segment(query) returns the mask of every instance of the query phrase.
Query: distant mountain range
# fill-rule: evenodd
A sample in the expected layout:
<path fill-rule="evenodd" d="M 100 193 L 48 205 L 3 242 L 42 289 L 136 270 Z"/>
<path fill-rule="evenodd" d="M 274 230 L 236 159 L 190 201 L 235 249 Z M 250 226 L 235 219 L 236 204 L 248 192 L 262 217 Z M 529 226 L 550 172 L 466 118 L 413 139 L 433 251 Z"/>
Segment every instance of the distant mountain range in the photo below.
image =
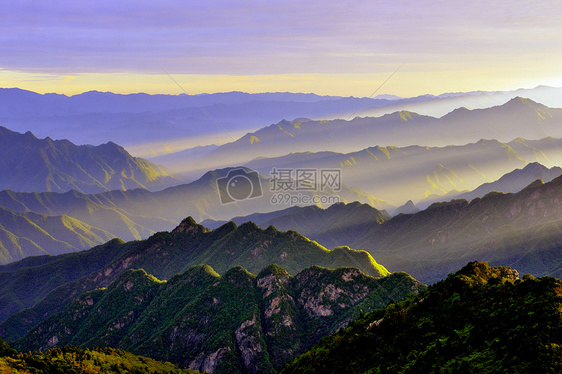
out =
<path fill-rule="evenodd" d="M 562 247 L 559 233 L 562 227 L 562 217 L 558 202 L 562 197 L 562 176 L 546 184 L 539 181 L 514 194 L 496 193 L 492 192 L 482 198 L 475 199 L 470 203 L 466 200 L 456 200 L 446 203 L 436 203 L 425 210 L 412 215 L 401 215 L 372 228 L 368 234 L 349 244 L 355 248 L 367 250 L 391 270 L 398 269 L 408 272 L 425 282 L 431 283 L 441 279 L 454 268 L 470 259 L 488 261 L 492 264 L 503 264 L 515 267 L 521 271 L 539 276 L 546 275 L 562 277 L 562 263 L 560 262 Z"/>
<path fill-rule="evenodd" d="M 84 145 L 79 147 L 67 140 L 38 139 L 30 132 L 21 134 L 0 126 L 0 190 L 12 190 L 20 192 L 66 192 L 72 190 L 87 193 L 93 193 L 119 189 L 124 190 L 138 188 L 159 189 L 178 183 L 164 169 L 144 159 L 132 157 L 125 149 L 111 142 L 98 146 Z"/>
<path fill-rule="evenodd" d="M 562 120 L 562 109 L 553 109 L 525 98 L 517 97 L 502 105 L 484 109 L 471 110 L 459 108 L 440 118 L 427 116 L 405 111 L 396 112 L 379 117 L 357 117 L 349 121 L 339 120 L 319 120 L 299 119 L 292 121 L 284 120 L 278 123 L 247 134 L 235 141 L 222 145 L 208 153 L 200 162 L 203 165 L 211 165 L 215 167 L 225 160 L 238 164 L 260 157 L 278 157 L 294 152 L 317 152 L 326 151 L 349 152 L 366 147 L 379 148 L 386 146 L 406 147 L 417 144 L 435 146 L 443 146 L 476 142 L 481 139 L 495 139 L 501 142 L 511 141 L 516 136 L 532 140 L 536 140 L 551 136 L 562 138 L 562 128 L 559 124 Z"/>
<path fill-rule="evenodd" d="M 342 191 L 335 195 L 345 204 L 326 205 L 324 209 L 315 206 L 280 209 L 284 206 L 270 203 L 272 192 L 268 190 L 268 180 L 262 179 L 264 197 L 222 205 L 217 190 L 216 179 L 226 176 L 231 168 L 209 173 L 196 182 L 153 193 L 145 190 L 116 191 L 95 195 L 89 195 L 72 192 L 64 194 L 48 193 L 38 194 L 18 193 L 7 191 L 0 192 L 0 262 L 7 263 L 33 255 L 48 254 L 52 255 L 86 249 L 116 237 L 128 240 L 145 238 L 158 231 L 169 230 L 176 226 L 184 213 L 193 215 L 198 221 L 211 228 L 217 228 L 231 219 L 238 224 L 252 221 L 264 229 L 272 225 L 282 230 L 295 230 L 327 247 L 348 246 L 369 251 L 381 244 L 378 236 L 373 237 L 374 245 L 366 239 L 382 223 L 389 224 L 390 217 L 384 209 L 394 214 L 416 212 L 416 206 L 406 204 L 398 210 L 389 205 L 379 205 L 379 210 L 371 206 L 378 201 L 373 198 L 365 200 L 366 195 L 355 190 Z M 499 179 L 497 183 L 482 186 L 476 190 L 481 195 L 491 190 L 517 191 L 540 176 L 549 181 L 559 174 L 558 168 L 549 169 L 537 164 L 530 164 L 521 170 L 516 170 Z M 411 268 L 409 264 L 388 260 L 395 270 L 408 270 L 426 282 L 431 279 Z M 363 198 L 363 203 L 349 203 Z M 262 211 L 267 213 L 247 214 L 256 211 Z"/>
<path fill-rule="evenodd" d="M 68 97 L 64 95 L 50 94 L 43 95 L 15 88 L 0 90 L 0 123 L 22 132 L 30 130 L 39 135 L 69 139 L 78 144 L 101 144 L 110 140 L 135 150 L 144 156 L 155 155 L 175 149 L 180 150 L 187 148 L 186 144 L 192 146 L 216 143 L 221 138 L 225 141 L 232 141 L 242 134 L 276 122 L 283 118 L 317 117 L 325 115 L 338 115 L 342 113 L 351 113 L 363 103 L 365 108 L 375 108 L 387 105 L 393 101 L 385 99 L 370 99 L 366 104 L 364 98 L 329 96 L 320 96 L 311 94 L 272 93 L 252 94 L 236 92 L 189 96 L 185 95 L 150 95 L 141 93 L 126 95 L 93 91 Z M 209 143 L 201 143 L 202 138 Z"/>
<path fill-rule="evenodd" d="M 491 267 L 484 263 L 471 263 L 459 271 L 447 277 L 444 281 L 429 287 L 425 292 L 361 317 L 345 328 L 324 339 L 282 370 L 281 374 L 304 373 L 314 374 L 357 373 L 497 373 L 555 373 L 562 371 L 562 363 L 558 354 L 562 333 L 562 321 L 560 317 L 562 281 L 551 277 L 539 278 L 524 276 L 520 280 L 517 270 L 506 267 Z"/>
<path fill-rule="evenodd" d="M 267 177 L 274 168 L 281 169 L 311 168 L 324 169 L 342 168 L 342 183 L 356 187 L 393 205 L 385 207 L 390 213 L 410 199 L 417 203 L 432 195 L 445 195 L 451 191 L 470 191 L 485 183 L 489 183 L 518 168 L 522 168 L 528 163 L 538 162 L 552 168 L 562 156 L 562 139 L 546 138 L 539 140 L 527 140 L 520 138 L 503 144 L 496 140 L 484 140 L 460 146 L 432 147 L 419 146 L 399 147 L 371 147 L 363 150 L 345 154 L 332 152 L 312 152 L 295 153 L 279 157 L 255 159 L 245 165 Z M 444 197 L 434 196 L 434 201 L 450 200 L 455 195 Z M 527 184 L 535 179 L 530 179 Z"/>
<path fill-rule="evenodd" d="M 275 205 L 270 201 L 274 196 L 269 179 L 257 176 L 255 183 L 260 186 L 262 195 L 255 198 L 222 204 L 216 180 L 227 177 L 232 170 L 245 170 L 232 168 L 208 172 L 198 180 L 188 184 L 171 187 L 161 191 L 151 192 L 144 189 L 105 192 L 98 194 L 86 194 L 73 191 L 65 193 L 25 193 L 9 191 L 0 191 L 0 207 L 4 208 L 6 223 L 0 218 L 0 234 L 8 238 L 1 241 L 0 250 L 0 262 L 6 263 L 32 255 L 48 253 L 55 254 L 85 249 L 94 244 L 101 244 L 109 237 L 117 237 L 126 240 L 144 239 L 156 232 L 173 229 L 186 215 L 191 215 L 199 221 L 210 218 L 217 219 L 225 219 L 258 211 L 273 211 L 291 202 L 280 201 Z M 327 188 L 322 195 L 332 198 L 323 206 L 328 206 L 337 201 L 345 202 L 360 201 L 383 208 L 391 205 L 358 189 L 342 186 L 342 190 L 335 192 Z M 62 220 L 75 227 L 58 232 L 58 227 L 42 224 L 28 225 L 26 230 L 13 230 L 10 221 L 16 217 L 21 220 L 22 214 L 37 222 L 38 217 L 53 222 Z M 311 201 L 315 191 L 305 191 L 300 194 Z"/>
<path fill-rule="evenodd" d="M 124 146 L 138 156 L 148 157 L 203 145 L 229 142 L 248 132 L 252 132 L 269 124 L 277 123 L 282 119 L 292 120 L 300 118 L 325 119 L 347 119 L 351 116 L 379 116 L 403 110 L 440 117 L 460 107 L 475 109 L 500 105 L 517 96 L 526 97 L 552 107 L 557 107 L 562 97 L 562 89 L 541 86 L 531 89 L 501 92 L 476 92 L 443 94 L 438 96 L 427 95 L 411 98 L 402 98 L 386 95 L 377 96 L 371 99 L 350 97 L 320 96 L 312 94 L 272 93 L 251 94 L 236 92 L 189 96 L 185 95 L 148 95 L 143 93 L 126 95 L 94 91 L 68 97 L 64 95 L 50 94 L 43 95 L 15 88 L 0 89 L 0 124 L 21 132 L 31 131 L 41 137 L 66 138 L 77 144 L 100 144 L 112 141 Z M 363 146 L 398 144 L 395 142 L 377 142 Z M 198 108 L 196 102 L 204 108 L 205 112 Z"/>
<path fill-rule="evenodd" d="M 518 193 L 491 192 L 481 198 L 475 198 L 472 202 L 462 199 L 434 204 L 422 211 L 411 214 L 402 214 L 391 218 L 374 208 L 356 203 L 335 205 L 325 211 L 316 207 L 294 208 L 281 211 L 234 218 L 240 224 L 252 219 L 263 226 L 272 224 L 285 230 L 296 230 L 324 245 L 345 245 L 367 251 L 393 271 L 405 271 L 424 282 L 432 283 L 440 280 L 464 262 L 477 259 L 495 264 L 508 264 L 528 273 L 539 276 L 546 275 L 562 277 L 562 242 L 559 234 L 562 229 L 562 213 L 559 208 L 559 202 L 562 197 L 562 175 L 549 182 L 535 181 Z M 512 173 L 502 180 L 508 180 L 515 175 L 543 168 L 531 165 L 526 168 Z M 220 223 L 204 222 L 211 227 Z"/>
<path fill-rule="evenodd" d="M 347 204 L 343 203 L 335 204 L 325 209 L 316 206 L 294 207 L 268 213 L 257 213 L 241 217 L 235 217 L 231 221 L 239 225 L 248 222 L 252 222 L 264 229 L 271 226 L 284 231 L 291 230 L 297 230 L 305 236 L 314 240 L 329 248 L 346 245 L 365 235 L 374 226 L 382 223 L 391 218 L 387 213 L 379 211 L 367 204 L 357 202 Z M 204 220 L 201 224 L 212 229 L 225 225 L 227 221 Z"/>
<path fill-rule="evenodd" d="M 482 197 L 491 192 L 497 191 L 501 192 L 512 193 L 518 192 L 536 180 L 540 179 L 544 182 L 549 182 L 562 174 L 562 168 L 556 167 L 548 168 L 537 162 L 527 164 L 523 169 L 518 169 L 506 174 L 499 179 L 493 182 L 485 183 L 473 190 L 468 192 L 460 191 L 450 191 L 444 196 L 440 196 L 432 195 L 416 204 L 420 207 L 425 208 L 435 202 L 446 201 L 454 199 L 465 199 L 470 201 L 477 197 Z"/>
<path fill-rule="evenodd" d="M 49 216 L 32 212 L 25 212 L 17 213 L 6 208 L 0 207 L 0 263 L 6 263 L 26 257 L 50 254 L 54 255 L 86 249 L 105 242 L 115 237 L 108 232 L 91 226 L 69 216 Z"/>

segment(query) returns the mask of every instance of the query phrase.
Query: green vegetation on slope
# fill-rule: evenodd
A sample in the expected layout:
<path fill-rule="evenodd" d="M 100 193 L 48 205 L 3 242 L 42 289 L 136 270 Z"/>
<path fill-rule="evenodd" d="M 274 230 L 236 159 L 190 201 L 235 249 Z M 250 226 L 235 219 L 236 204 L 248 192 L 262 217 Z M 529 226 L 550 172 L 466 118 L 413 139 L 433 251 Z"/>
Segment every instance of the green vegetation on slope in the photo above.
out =
<path fill-rule="evenodd" d="M 59 311 L 75 297 L 83 292 L 107 286 L 127 269 L 142 269 L 160 279 L 168 279 L 194 265 L 208 264 L 222 274 L 232 267 L 239 265 L 256 274 L 271 263 L 278 263 L 291 274 L 296 274 L 305 268 L 315 265 L 333 268 L 348 266 L 357 267 L 367 275 L 378 277 L 386 276 L 390 273 L 365 251 L 356 251 L 345 247 L 329 250 L 295 232 L 281 232 L 272 227 L 263 230 L 251 223 L 241 225 L 227 224 L 213 231 L 199 225 L 190 216 L 171 232 L 160 232 L 143 241 L 123 243 L 115 240 L 95 250 L 63 255 L 60 262 L 48 261 L 43 264 L 32 264 L 35 260 L 23 260 L 31 266 L 21 268 L 17 263 L 6 267 L 15 270 L 0 271 L 0 286 L 8 303 L 0 305 L 0 320 L 9 319 L 0 325 L 0 335 L 11 340 L 19 338 L 29 329 L 50 315 Z M 98 258 L 100 250 L 105 253 L 102 262 Z"/>
<path fill-rule="evenodd" d="M 38 139 L 30 132 L 21 134 L 0 126 L 0 158 L 3 162 L 0 166 L 0 190 L 10 189 L 15 191 L 36 192 L 52 191 L 57 192 L 63 192 L 74 190 L 86 193 L 94 193 L 118 189 L 149 188 L 162 188 L 174 182 L 174 178 L 170 177 L 162 168 L 145 160 L 133 157 L 123 148 L 111 142 L 97 146 L 86 145 L 78 146 L 67 140 Z"/>
<path fill-rule="evenodd" d="M 314 347 L 284 368 L 281 373 L 477 373 L 558 373 L 562 371 L 562 281 L 550 277 L 538 278 L 527 276 L 520 280 L 516 271 L 506 267 L 493 268 L 484 263 L 474 262 L 419 294 L 362 316 L 347 327 L 323 339 Z"/>
<path fill-rule="evenodd" d="M 20 311 L 33 307 L 52 291 L 69 283 L 77 280 L 103 268 L 127 251 L 132 246 L 118 239 L 114 239 L 102 245 L 86 251 L 56 256 L 48 256 L 30 257 L 18 262 L 0 267 L 0 320 L 4 320 L 11 315 Z M 50 307 L 58 308 L 56 300 Z"/>
<path fill-rule="evenodd" d="M 32 212 L 18 213 L 0 206 L 0 263 L 7 263 L 19 260 L 25 257 L 47 254 L 54 255 L 87 249 L 106 242 L 115 237 L 109 232 L 96 228 L 69 216 L 49 216 Z"/>
<path fill-rule="evenodd" d="M 45 352 L 27 353 L 19 353 L 9 347 L 7 343 L 0 339 L 0 373 L 23 373 L 88 373 L 92 374 L 99 373 L 109 374 L 128 373 L 178 374 L 182 373 L 189 374 L 198 373 L 187 369 L 181 369 L 169 362 L 159 362 L 149 358 L 134 355 L 125 351 L 108 348 L 79 349 L 71 346 L 53 349 Z"/>
<path fill-rule="evenodd" d="M 272 373 L 326 335 L 345 325 L 361 314 L 425 289 L 426 287 L 402 272 L 382 278 L 373 278 L 354 268 L 327 269 L 316 266 L 304 270 L 294 277 L 278 265 L 270 265 L 256 276 L 241 267 L 233 267 L 221 276 L 207 265 L 199 265 L 190 268 L 166 281 L 161 281 L 141 270 L 126 270 L 107 287 L 82 293 L 59 312 L 44 320 L 14 344 L 20 350 L 44 350 L 68 345 L 83 347 L 109 346 L 202 371 L 222 373 Z"/>

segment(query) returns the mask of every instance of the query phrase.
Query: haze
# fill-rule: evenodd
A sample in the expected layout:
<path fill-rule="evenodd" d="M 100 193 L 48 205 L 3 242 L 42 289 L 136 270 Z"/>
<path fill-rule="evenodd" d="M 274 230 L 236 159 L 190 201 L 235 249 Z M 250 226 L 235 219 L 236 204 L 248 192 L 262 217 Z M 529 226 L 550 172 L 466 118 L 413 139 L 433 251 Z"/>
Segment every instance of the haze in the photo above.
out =
<path fill-rule="evenodd" d="M 170 73 L 185 90 L 191 94 L 232 91 L 259 92 L 269 91 L 314 92 L 319 94 L 369 96 L 397 69 L 404 66 L 378 91 L 405 97 L 456 91 L 515 89 L 540 85 L 560 85 L 562 78 L 558 67 L 562 65 L 562 8 L 557 1 L 530 2 L 521 0 L 509 2 L 476 0 L 448 2 L 444 1 L 312 1 L 304 3 L 295 0 L 266 2 L 212 1 L 103 1 L 93 2 L 0 2 L 3 10 L 0 16 L 0 86 L 24 88 L 42 93 L 51 92 L 71 94 L 94 90 L 122 93 L 140 92 L 177 94 L 182 91 L 164 72 Z"/>

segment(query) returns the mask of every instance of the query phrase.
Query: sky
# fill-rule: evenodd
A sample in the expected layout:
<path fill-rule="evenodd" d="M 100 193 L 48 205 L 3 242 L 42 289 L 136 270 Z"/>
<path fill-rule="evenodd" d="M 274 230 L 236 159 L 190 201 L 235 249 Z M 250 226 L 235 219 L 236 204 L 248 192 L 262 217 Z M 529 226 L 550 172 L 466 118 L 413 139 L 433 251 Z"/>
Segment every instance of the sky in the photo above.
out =
<path fill-rule="evenodd" d="M 184 91 L 190 94 L 234 91 L 257 92 L 312 92 L 325 95 L 368 96 L 375 94 L 391 94 L 406 97 L 428 94 L 482 90 L 507 90 L 541 85 L 562 86 L 562 3 L 557 0 L 535 1 L 513 0 L 412 1 L 282 0 L 253 1 L 223 0 L 192 1 L 158 0 L 10 1 L 0 0 L 0 87 L 17 87 L 42 93 L 53 92 L 70 95 L 92 90 L 131 93 L 137 92 L 179 94 Z"/>

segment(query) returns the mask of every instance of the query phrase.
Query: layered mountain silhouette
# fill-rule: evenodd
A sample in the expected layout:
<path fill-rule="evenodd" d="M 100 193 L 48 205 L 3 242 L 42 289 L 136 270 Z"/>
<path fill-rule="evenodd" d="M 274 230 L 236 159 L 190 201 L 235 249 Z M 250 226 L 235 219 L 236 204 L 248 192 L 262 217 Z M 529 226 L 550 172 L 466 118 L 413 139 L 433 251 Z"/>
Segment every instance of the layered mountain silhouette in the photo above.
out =
<path fill-rule="evenodd" d="M 246 223 L 240 226 L 230 223 L 212 231 L 197 224 L 190 216 L 171 232 L 160 232 L 146 240 L 125 243 L 116 239 L 87 251 L 57 256 L 32 257 L 19 262 L 0 267 L 0 284 L 3 290 L 0 302 L 0 320 L 22 311 L 0 327 L 0 336 L 9 338 L 20 335 L 30 327 L 57 311 L 80 293 L 108 285 L 125 270 L 141 268 L 160 279 L 168 279 L 194 265 L 208 264 L 221 274 L 238 264 L 256 274 L 271 263 L 282 265 L 290 274 L 296 274 L 307 267 L 318 265 L 330 268 L 354 265 L 367 275 L 378 277 L 390 274 L 365 251 L 356 251 L 347 247 L 339 247 L 329 250 L 294 231 L 281 232 L 272 227 L 264 230 L 251 223 Z"/>
<path fill-rule="evenodd" d="M 275 211 L 289 202 L 280 201 L 274 205 L 271 200 L 275 193 L 271 188 L 270 180 L 259 176 L 259 183 L 262 195 L 255 198 L 223 204 L 217 186 L 217 180 L 228 176 L 236 167 L 208 172 L 195 182 L 168 188 L 154 193 L 144 189 L 138 189 L 123 191 L 112 191 L 93 195 L 72 191 L 65 193 L 25 193 L 9 191 L 0 191 L 0 206 L 16 214 L 28 214 L 32 212 L 42 215 L 51 216 L 50 220 L 57 220 L 59 216 L 67 216 L 77 220 L 76 225 L 82 223 L 92 243 L 101 244 L 108 238 L 100 236 L 100 232 L 109 233 L 110 237 L 118 237 L 126 240 L 143 239 L 159 231 L 172 229 L 186 216 L 191 215 L 199 221 L 210 218 L 225 219 L 258 211 Z M 59 249 L 53 248 L 50 238 L 46 239 L 35 233 L 35 229 L 29 232 L 20 230 L 14 239 L 3 241 L 2 255 L 0 261 L 7 262 L 42 253 L 59 253 L 89 248 L 91 243 L 86 241 L 82 246 L 76 244 L 81 238 L 73 238 L 73 243 L 61 244 Z M 356 188 L 343 187 L 341 191 L 326 190 L 322 193 L 335 201 L 349 202 L 358 200 L 382 207 L 390 205 Z M 61 234 L 43 225 L 43 229 L 52 237 L 59 238 Z M 316 192 L 312 191 L 300 193 L 311 201 Z M 23 250 L 18 241 L 24 241 L 31 250 Z M 4 223 L 0 218 L 0 227 L 9 225 Z M 246 169 L 248 173 L 253 171 Z"/>
<path fill-rule="evenodd" d="M 461 270 L 416 296 L 368 314 L 358 319 L 347 327 L 324 339 L 282 370 L 282 374 L 299 373 L 411 373 L 462 372 L 495 373 L 499 372 L 554 373 L 562 371 L 562 364 L 558 355 L 562 332 L 562 321 L 560 317 L 562 281 L 550 277 L 538 278 L 525 276 L 520 280 L 517 270 L 507 267 L 491 267 L 484 263 L 470 263 Z"/>
<path fill-rule="evenodd" d="M 161 189 L 177 182 L 159 166 L 143 159 L 133 157 L 123 148 L 111 142 L 97 146 L 86 145 L 78 146 L 67 140 L 38 139 L 30 132 L 21 134 L 0 126 L 0 190 L 12 190 L 20 192 L 66 192 L 72 190 L 87 193 L 93 193 L 119 189 L 124 190 L 138 188 Z"/>
<path fill-rule="evenodd" d="M 376 108 L 391 104 L 393 100 L 373 98 L 365 102 L 364 98 L 329 96 L 321 96 L 312 94 L 272 93 L 251 94 L 240 92 L 221 93 L 202 95 L 150 95 L 141 93 L 126 95 L 92 91 L 68 97 L 64 95 L 48 94 L 43 95 L 14 88 L 0 90 L 0 123 L 20 131 L 30 130 L 39 135 L 64 138 L 80 144 L 99 144 L 110 140 L 127 147 L 145 145 L 140 152 L 145 156 L 167 153 L 175 147 L 178 140 L 193 146 L 211 144 L 223 136 L 225 141 L 231 141 L 241 134 L 257 129 L 285 117 L 293 118 L 308 117 L 314 118 L 325 115 L 338 115 L 342 113 L 351 113 L 363 103 L 365 108 Z M 186 148 L 184 144 L 178 144 L 178 151 Z M 207 139 L 208 143 L 199 143 L 202 139 Z M 225 130 L 230 136 L 225 137 Z"/>
<path fill-rule="evenodd" d="M 349 98 L 286 93 L 248 94 L 238 92 L 208 95 L 125 95 L 91 92 L 69 97 L 55 94 L 41 95 L 17 89 L 0 89 L 0 122 L 25 134 L 0 127 L 0 265 L 0 336 L 21 352 L 42 351 L 47 353 L 16 353 L 0 338 L 0 367 L 7 361 L 23 370 L 30 361 L 37 369 L 66 367 L 66 360 L 81 361 L 100 356 L 127 370 L 149 363 L 173 372 L 179 368 L 128 354 L 122 349 L 194 370 L 222 373 L 327 372 L 560 372 L 560 300 L 562 269 L 562 169 L 556 166 L 562 157 L 562 111 L 530 99 L 553 91 L 541 86 L 534 90 L 505 93 L 479 92 L 403 99 L 395 97 Z M 297 195 L 273 189 L 273 170 L 342 170 L 342 187 L 298 191 L 296 203 L 282 200 Z M 145 154 L 168 163 L 196 181 L 179 185 L 165 168 L 131 155 L 114 140 L 135 154 Z M 250 198 L 237 188 L 236 174 L 248 177 Z M 101 146 L 77 146 L 69 140 L 38 139 L 34 134 L 64 138 Z M 428 291 L 420 281 L 434 284 Z"/>
<path fill-rule="evenodd" d="M 291 93 L 268 93 L 252 94 L 236 92 L 196 95 L 149 95 L 141 93 L 125 95 L 93 91 L 71 96 L 52 94 L 40 94 L 15 88 L 0 89 L 0 123 L 20 132 L 31 131 L 41 137 L 66 138 L 77 144 L 101 144 L 109 140 L 127 147 L 143 145 L 136 149 L 143 158 L 185 149 L 187 144 L 193 146 L 211 144 L 220 140 L 231 141 L 247 132 L 257 130 L 267 124 L 277 123 L 281 119 L 311 118 L 320 119 L 348 118 L 351 114 L 376 117 L 404 110 L 436 117 L 440 117 L 459 107 L 474 109 L 500 105 L 517 96 L 526 97 L 549 106 L 557 107 L 562 96 L 562 90 L 545 86 L 532 89 L 500 92 L 484 92 L 450 93 L 437 96 L 427 95 L 410 98 L 403 98 L 381 95 L 371 99 Z M 220 127 L 197 106 L 196 102 L 219 123 Z M 233 137 L 225 136 L 223 128 Z M 364 147 L 385 143 L 375 142 Z"/>
<path fill-rule="evenodd" d="M 433 282 L 443 278 L 452 270 L 470 258 L 488 261 L 492 264 L 503 264 L 515 267 L 521 271 L 539 276 L 546 275 L 562 277 L 560 256 L 562 249 L 559 235 L 562 223 L 559 200 L 562 195 L 562 176 L 546 184 L 538 180 L 516 194 L 492 192 L 481 198 L 474 199 L 470 203 L 466 200 L 455 200 L 445 203 L 435 203 L 425 210 L 411 215 L 401 215 L 372 228 L 369 234 L 349 244 L 354 247 L 367 250 L 392 270 L 397 268 L 410 273 L 425 282 Z"/>
<path fill-rule="evenodd" d="M 318 242 L 327 247 L 343 246 L 355 241 L 366 234 L 374 226 L 391 218 L 386 212 L 377 210 L 369 205 L 356 202 L 346 204 L 342 203 L 335 204 L 325 209 L 316 206 L 294 207 L 269 213 L 257 213 L 241 217 L 235 217 L 231 221 L 239 225 L 251 221 L 263 229 L 272 226 L 284 231 L 295 230 L 307 237 Z M 227 223 L 227 221 L 206 220 L 201 223 L 204 227 L 217 228 Z"/>
<path fill-rule="evenodd" d="M 0 263 L 6 263 L 29 256 L 47 255 L 54 255 L 86 249 L 107 241 L 115 237 L 108 232 L 91 226 L 69 216 L 50 216 L 29 212 L 17 213 L 6 208 L 0 207 Z"/>
<path fill-rule="evenodd" d="M 502 105 L 485 109 L 469 110 L 465 108 L 459 108 L 440 118 L 432 117 L 406 111 L 401 111 L 379 117 L 357 117 L 349 121 L 341 120 L 316 120 L 302 119 L 291 121 L 285 120 L 250 133 L 233 142 L 222 145 L 205 156 L 210 164 L 226 159 L 232 160 L 237 163 L 246 162 L 257 157 L 278 157 L 293 152 L 311 152 L 328 151 L 348 152 L 361 148 L 377 145 L 390 145 L 404 147 L 416 144 L 422 144 L 434 146 L 446 146 L 452 144 L 464 144 L 484 139 L 496 139 L 502 142 L 513 140 L 513 133 L 523 138 L 534 140 L 550 136 L 562 138 L 562 130 L 559 125 L 562 115 L 562 109 L 550 108 L 526 98 L 516 97 Z"/>
<path fill-rule="evenodd" d="M 281 267 L 273 264 L 265 268 L 256 276 L 241 267 L 235 267 L 220 275 L 207 265 L 197 265 L 163 282 L 141 270 L 128 270 L 122 273 L 106 288 L 90 291 L 79 296 L 58 313 L 51 316 L 15 343 L 16 347 L 23 350 L 40 350 L 69 344 L 81 347 L 107 346 L 126 350 L 186 367 L 211 373 L 274 373 L 282 366 L 327 334 L 348 323 L 362 313 L 381 307 L 390 301 L 401 299 L 411 293 L 422 291 L 425 287 L 403 272 L 379 279 L 372 278 L 353 268 L 327 269 L 315 266 L 303 270 L 293 277 Z"/>
<path fill-rule="evenodd" d="M 524 272 L 539 276 L 545 275 L 562 277 L 562 242 L 559 237 L 562 226 L 562 213 L 559 202 L 562 197 L 562 175 L 547 183 L 538 180 L 516 193 L 491 192 L 481 198 L 476 198 L 470 202 L 464 199 L 433 204 L 425 210 L 411 214 L 401 214 L 391 218 L 376 209 L 358 203 L 334 206 L 324 211 L 314 207 L 285 210 L 264 215 L 251 215 L 252 219 L 263 225 L 272 224 L 285 230 L 297 230 L 321 244 L 341 245 L 344 241 L 351 247 L 367 251 L 392 271 L 405 271 L 424 282 L 431 283 L 438 281 L 471 259 L 486 261 L 496 265 L 505 264 L 516 267 Z M 251 217 L 236 217 L 236 223 L 248 221 Z M 536 169 L 537 165 L 530 165 L 529 170 Z"/>
<path fill-rule="evenodd" d="M 280 157 L 255 159 L 245 165 L 263 175 L 267 175 L 275 168 L 312 168 L 325 169 L 342 168 L 342 181 L 347 185 L 355 186 L 378 198 L 390 202 L 394 207 L 373 206 L 392 212 L 399 206 L 410 200 L 416 203 L 432 195 L 438 201 L 443 201 L 455 197 L 445 195 L 451 191 L 470 191 L 485 183 L 489 183 L 518 168 L 522 168 L 528 163 L 538 162 L 551 168 L 562 155 L 562 139 L 546 138 L 534 141 L 520 138 L 504 144 L 496 140 L 484 140 L 460 146 L 432 147 L 419 146 L 399 147 L 371 147 L 360 151 L 344 154 L 332 152 L 296 153 Z"/>
<path fill-rule="evenodd" d="M 419 206 L 426 207 L 430 205 L 434 202 L 445 201 L 453 199 L 465 199 L 470 201 L 477 197 L 482 197 L 488 193 L 496 191 L 513 193 L 518 192 L 534 181 L 539 179 L 545 182 L 549 182 L 562 174 L 562 168 L 558 167 L 547 168 L 539 163 L 535 162 L 527 164 L 524 168 L 515 170 L 506 174 L 494 182 L 486 183 L 469 192 L 451 191 L 446 195 L 447 199 L 445 199 L 441 196 L 431 196 L 419 202 Z"/>

